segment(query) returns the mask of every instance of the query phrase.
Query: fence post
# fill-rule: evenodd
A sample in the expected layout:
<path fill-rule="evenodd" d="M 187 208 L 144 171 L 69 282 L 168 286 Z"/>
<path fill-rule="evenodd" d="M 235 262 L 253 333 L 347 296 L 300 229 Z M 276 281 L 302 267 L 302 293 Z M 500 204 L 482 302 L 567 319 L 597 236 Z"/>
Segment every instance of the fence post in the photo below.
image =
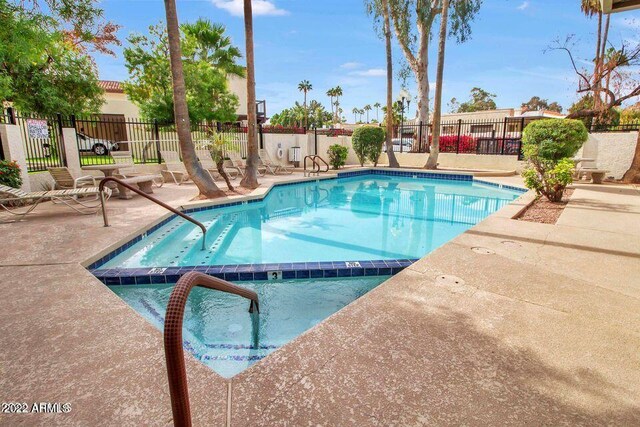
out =
<path fill-rule="evenodd" d="M 158 164 L 161 164 L 162 162 L 160 150 L 160 142 L 159 127 L 157 119 L 154 119 L 153 123 L 154 127 L 154 132 L 155 142 L 157 154 Z"/>
<path fill-rule="evenodd" d="M 59 154 L 63 166 L 68 167 L 69 163 L 67 157 L 67 151 L 66 149 L 67 141 L 65 141 L 65 136 L 63 130 L 63 122 L 61 113 L 56 113 L 57 124 L 59 133 L 58 148 L 61 152 Z M 74 141 L 77 149 L 77 140 L 74 134 Z M 79 170 L 76 172 L 80 172 Z"/>
<path fill-rule="evenodd" d="M 262 124 L 260 123 L 258 123 L 259 141 L 259 147 L 260 149 L 264 149 L 263 131 Z"/>
<path fill-rule="evenodd" d="M 7 114 L 9 118 L 9 124 L 13 125 L 17 125 L 16 113 L 14 109 L 15 108 L 10 107 L 8 108 L 7 109 Z"/>
<path fill-rule="evenodd" d="M 508 119 L 506 116 L 504 119 L 503 128 L 503 132 L 501 148 L 501 155 L 504 155 L 504 151 L 506 142 L 506 138 L 507 126 Z"/>
<path fill-rule="evenodd" d="M 462 119 L 458 119 L 458 126 L 457 137 L 456 150 L 456 154 L 459 154 L 459 148 L 461 135 Z"/>

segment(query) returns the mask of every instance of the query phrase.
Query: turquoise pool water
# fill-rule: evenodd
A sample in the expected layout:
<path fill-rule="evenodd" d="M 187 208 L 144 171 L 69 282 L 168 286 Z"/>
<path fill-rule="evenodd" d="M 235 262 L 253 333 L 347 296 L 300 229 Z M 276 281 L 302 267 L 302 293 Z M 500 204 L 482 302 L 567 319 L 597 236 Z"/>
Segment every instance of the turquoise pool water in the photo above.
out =
<path fill-rule="evenodd" d="M 237 283 L 241 286 L 255 290 L 259 294 L 260 314 L 256 316 L 248 313 L 249 301 L 240 297 L 197 287 L 190 294 L 185 312 L 184 345 L 195 357 L 224 377 L 231 377 L 255 363 L 383 282 L 387 277 L 376 277 L 302 280 L 271 282 Z M 145 286 L 111 286 L 112 290 L 155 326 L 162 331 L 167 304 L 173 285 L 149 285 Z"/>
<path fill-rule="evenodd" d="M 359 176 L 277 187 L 261 202 L 197 212 L 190 215 L 205 224 L 208 230 L 206 251 L 200 249 L 201 230 L 177 217 L 102 265 L 100 269 L 119 268 L 173 267 L 242 264 L 407 259 L 420 258 L 466 230 L 520 195 L 517 191 L 498 188 L 475 182 L 376 175 Z"/>

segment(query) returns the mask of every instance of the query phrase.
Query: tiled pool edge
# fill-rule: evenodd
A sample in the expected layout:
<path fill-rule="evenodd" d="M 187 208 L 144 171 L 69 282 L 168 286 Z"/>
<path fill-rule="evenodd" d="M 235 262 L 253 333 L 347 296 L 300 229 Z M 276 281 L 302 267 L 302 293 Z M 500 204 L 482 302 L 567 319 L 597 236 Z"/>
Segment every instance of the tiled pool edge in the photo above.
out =
<path fill-rule="evenodd" d="M 294 263 L 209 266 L 195 266 L 142 268 L 128 269 L 124 268 L 100 269 L 99 267 L 143 239 L 147 234 L 152 233 L 165 225 L 177 216 L 172 214 L 130 239 L 125 243 L 86 266 L 93 275 L 106 285 L 118 285 L 174 283 L 184 274 L 190 271 L 199 271 L 229 281 L 268 280 L 267 272 L 282 271 L 282 279 L 349 277 L 394 275 L 417 260 L 380 260 Z M 434 172 L 417 170 L 365 168 L 354 171 L 339 172 L 333 176 L 318 177 L 314 179 L 298 180 L 273 184 L 265 193 L 257 197 L 239 199 L 235 201 L 181 209 L 185 214 L 261 202 L 265 199 L 274 188 L 318 181 L 367 175 L 401 176 L 425 179 L 465 181 L 524 193 L 528 190 L 519 187 L 476 179 L 469 173 Z M 361 267 L 348 267 L 353 263 L 359 263 Z M 324 267 L 315 267 L 316 263 Z M 313 264 L 312 268 L 307 266 Z"/>
<path fill-rule="evenodd" d="M 314 262 L 256 264 L 204 266 L 137 268 L 117 268 L 101 270 L 97 269 L 91 270 L 92 274 L 103 283 L 108 286 L 121 285 L 133 285 L 166 284 L 175 283 L 184 274 L 191 271 L 201 272 L 228 281 L 264 281 L 269 280 L 268 275 L 277 272 L 281 272 L 279 279 L 286 280 L 295 279 L 353 277 L 389 276 L 396 274 L 417 261 L 417 259 L 403 259 L 397 260 Z"/>

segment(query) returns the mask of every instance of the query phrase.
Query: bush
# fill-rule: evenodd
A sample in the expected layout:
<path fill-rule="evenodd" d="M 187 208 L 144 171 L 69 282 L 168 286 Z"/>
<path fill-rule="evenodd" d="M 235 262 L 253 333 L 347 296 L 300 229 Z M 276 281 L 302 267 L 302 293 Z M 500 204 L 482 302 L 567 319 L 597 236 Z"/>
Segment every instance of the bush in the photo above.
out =
<path fill-rule="evenodd" d="M 329 162 L 335 170 L 339 169 L 340 167 L 345 165 L 348 153 L 348 147 L 343 146 L 338 144 L 333 144 L 328 149 L 327 153 L 329 157 Z"/>
<path fill-rule="evenodd" d="M 20 188 L 22 184 L 22 179 L 20 169 L 16 161 L 0 160 L 0 184 L 15 188 Z"/>
<path fill-rule="evenodd" d="M 376 165 L 382 149 L 382 145 L 385 140 L 385 132 L 382 127 L 374 126 L 363 126 L 354 130 L 352 140 L 353 148 L 362 167 L 367 159 L 368 159 Z"/>
<path fill-rule="evenodd" d="M 537 194 L 545 196 L 549 201 L 556 202 L 561 201 L 564 190 L 572 181 L 572 174 L 574 165 L 571 159 L 588 138 L 587 130 L 582 122 L 578 120 L 562 119 L 550 119 L 536 121 L 528 125 L 523 132 L 522 144 L 523 152 L 528 164 L 522 175 L 528 188 L 533 189 Z"/>

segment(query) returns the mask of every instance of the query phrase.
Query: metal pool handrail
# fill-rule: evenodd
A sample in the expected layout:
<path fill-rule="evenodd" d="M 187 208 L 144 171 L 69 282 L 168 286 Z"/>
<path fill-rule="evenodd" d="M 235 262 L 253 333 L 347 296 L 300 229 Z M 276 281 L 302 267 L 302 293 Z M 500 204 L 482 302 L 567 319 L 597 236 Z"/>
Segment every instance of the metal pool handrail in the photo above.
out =
<path fill-rule="evenodd" d="M 189 272 L 180 278 L 171 294 L 167 307 L 164 325 L 164 345 L 173 416 L 174 426 L 191 427 L 191 418 L 188 391 L 188 387 L 184 355 L 182 332 L 185 307 L 187 299 L 192 288 L 198 286 L 238 295 L 251 300 L 249 311 L 259 313 L 258 296 L 254 291 L 237 286 L 221 279 L 197 272 Z"/>
<path fill-rule="evenodd" d="M 310 175 L 313 173 L 318 174 L 321 172 L 328 172 L 329 166 L 327 162 L 321 157 L 317 155 L 306 155 L 303 161 L 304 171 L 304 175 Z M 307 172 L 307 159 L 311 160 L 313 164 L 313 169 Z M 318 162 L 318 160 L 325 164 L 325 170 L 321 170 L 321 166 Z"/>
<path fill-rule="evenodd" d="M 102 203 L 102 210 L 105 228 L 109 226 L 105 204 L 104 194 L 103 191 L 106 183 L 110 181 L 113 182 L 130 190 L 177 215 L 199 227 L 203 231 L 202 246 L 202 250 L 206 250 L 206 227 L 198 221 L 174 208 L 134 187 L 132 185 L 128 184 L 120 179 L 110 176 L 111 177 L 106 177 L 101 180 L 99 186 L 99 190 Z"/>

